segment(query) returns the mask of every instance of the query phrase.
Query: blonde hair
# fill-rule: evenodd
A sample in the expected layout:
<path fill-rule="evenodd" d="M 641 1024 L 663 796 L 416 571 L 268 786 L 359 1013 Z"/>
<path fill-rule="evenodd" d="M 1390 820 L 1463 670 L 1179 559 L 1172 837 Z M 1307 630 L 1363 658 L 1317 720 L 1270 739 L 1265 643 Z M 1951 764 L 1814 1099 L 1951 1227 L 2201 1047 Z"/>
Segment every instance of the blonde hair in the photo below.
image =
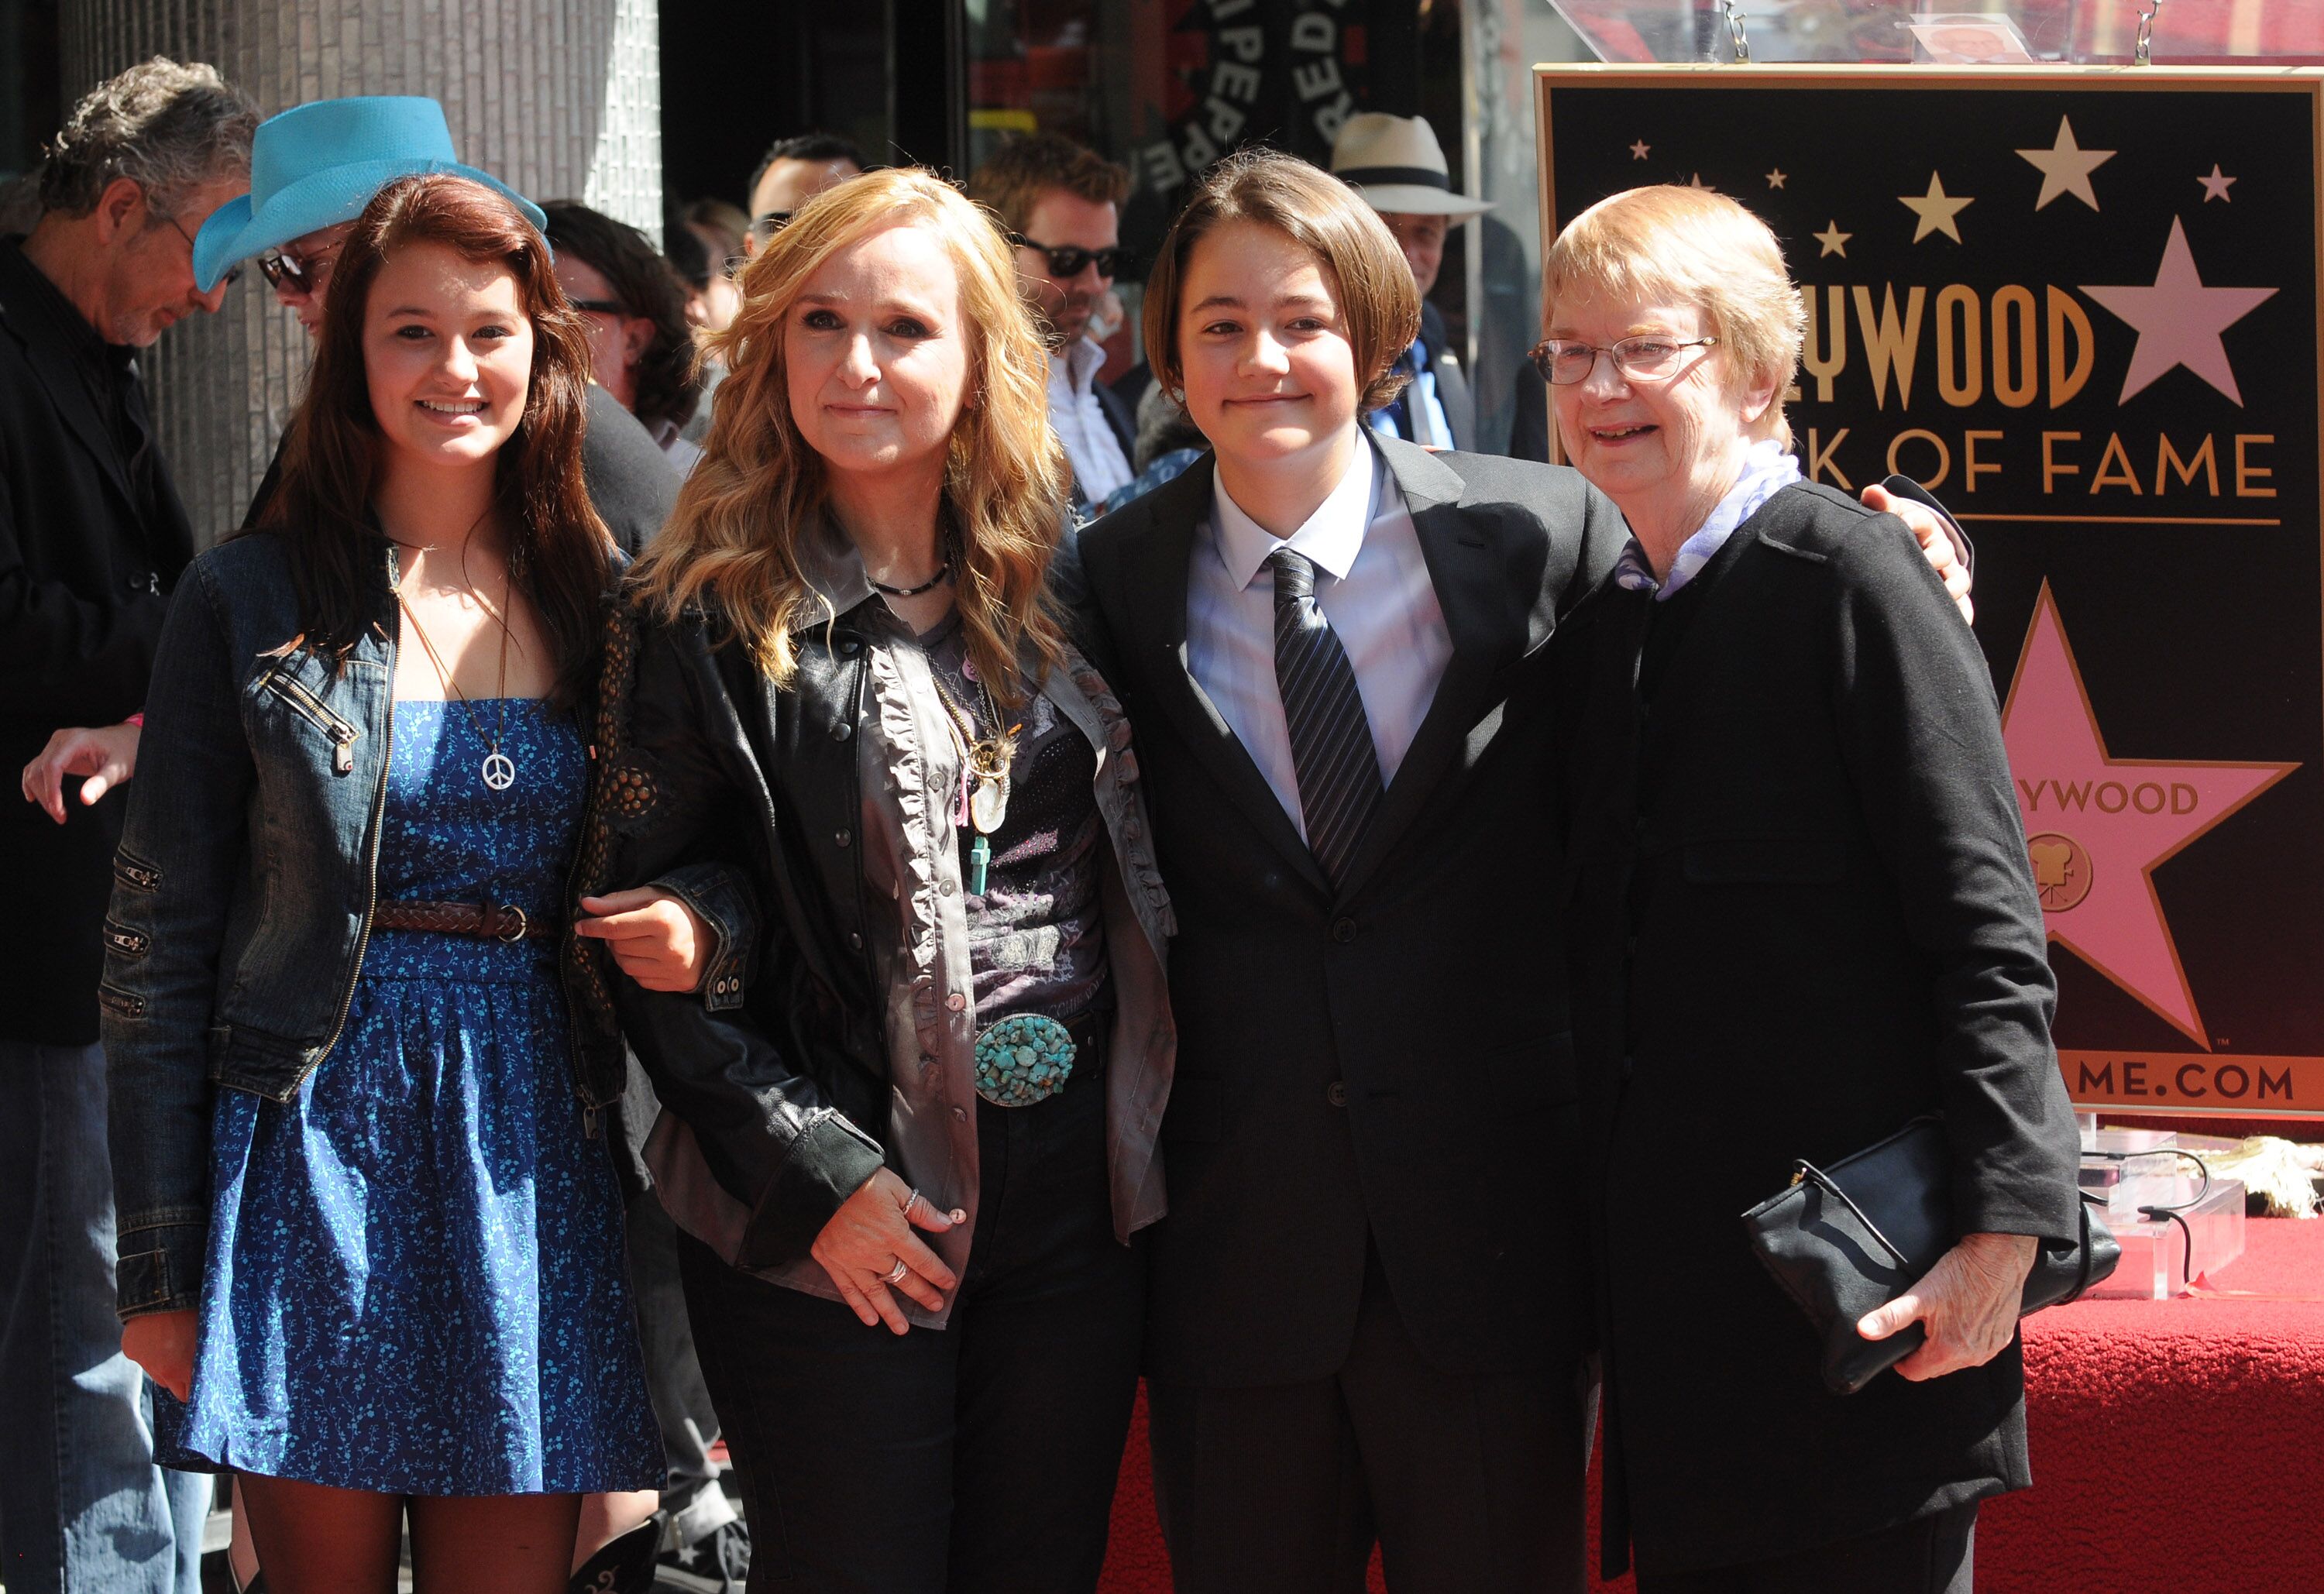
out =
<path fill-rule="evenodd" d="M 783 333 L 792 307 L 825 261 L 869 235 L 899 224 L 923 228 L 943 242 L 958 274 L 971 400 L 950 436 L 941 511 L 952 535 L 954 591 L 968 652 L 997 698 L 1014 706 L 1027 696 L 1019 656 L 1028 647 L 1045 669 L 1062 660 L 1061 629 L 1048 607 L 1046 581 L 1068 504 L 1069 466 L 1047 416 L 1047 353 L 1019 297 L 1011 253 L 989 215 L 927 170 L 897 168 L 866 174 L 829 189 L 803 206 L 740 273 L 741 308 L 730 327 L 709 343 L 727 366 L 704 453 L 632 579 L 646 604 L 667 622 L 709 593 L 770 683 L 787 686 L 798 663 L 794 632 L 817 617 L 837 618 L 803 574 L 798 540 L 818 524 L 828 496 L 824 464 L 798 430 L 788 396 Z"/>
<path fill-rule="evenodd" d="M 1600 200 L 1574 218 L 1550 245 L 1543 266 L 1544 326 L 1553 325 L 1560 299 L 1593 292 L 1618 301 L 1663 301 L 1701 308 L 1743 387 L 1772 381 L 1775 396 L 1766 410 L 1748 428 L 1749 435 L 1791 446 L 1791 431 L 1783 413 L 1783 392 L 1794 381 L 1804 334 L 1804 312 L 1800 294 L 1788 275 L 1780 244 L 1764 222 L 1728 196 L 1687 186 L 1664 185 L 1634 189 Z"/>
<path fill-rule="evenodd" d="M 1366 413 L 1391 402 L 1407 382 L 1394 364 L 1420 334 L 1421 303 L 1410 266 L 1379 214 L 1346 182 L 1295 156 L 1253 144 L 1231 154 L 1213 168 L 1167 233 L 1144 290 L 1143 336 L 1150 364 L 1165 390 L 1180 390 L 1185 383 L 1177 326 L 1185 275 L 1194 246 L 1213 230 L 1229 222 L 1246 221 L 1272 227 L 1312 253 L 1337 289 L 1358 379 L 1364 385 L 1358 409 Z"/>

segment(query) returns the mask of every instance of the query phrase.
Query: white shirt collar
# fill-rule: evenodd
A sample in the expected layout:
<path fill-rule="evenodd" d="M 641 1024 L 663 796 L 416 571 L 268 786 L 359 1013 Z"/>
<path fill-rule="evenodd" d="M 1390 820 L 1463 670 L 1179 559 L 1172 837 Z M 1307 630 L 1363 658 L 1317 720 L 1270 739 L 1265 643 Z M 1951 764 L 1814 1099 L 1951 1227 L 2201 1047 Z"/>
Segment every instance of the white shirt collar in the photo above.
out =
<path fill-rule="evenodd" d="M 1077 396 L 1089 394 L 1095 373 L 1103 364 L 1106 356 L 1102 346 L 1084 335 L 1064 348 L 1051 352 L 1052 374 L 1062 374 L 1070 392 Z"/>
<path fill-rule="evenodd" d="M 1345 579 L 1360 551 L 1378 497 L 1379 455 L 1359 428 L 1359 444 L 1342 479 L 1313 513 L 1289 539 L 1278 539 L 1260 526 L 1236 503 L 1222 481 L 1214 481 L 1214 514 L 1219 554 L 1238 590 L 1248 587 L 1265 567 L 1265 560 L 1279 548 L 1289 546 L 1336 579 Z"/>

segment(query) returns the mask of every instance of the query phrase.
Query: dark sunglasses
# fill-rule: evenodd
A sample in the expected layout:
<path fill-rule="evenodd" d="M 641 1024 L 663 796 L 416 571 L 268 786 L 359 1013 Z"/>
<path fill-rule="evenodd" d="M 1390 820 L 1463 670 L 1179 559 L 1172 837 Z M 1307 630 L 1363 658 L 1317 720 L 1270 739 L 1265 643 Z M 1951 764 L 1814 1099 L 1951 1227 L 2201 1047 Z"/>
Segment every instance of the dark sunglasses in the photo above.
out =
<path fill-rule="evenodd" d="M 1063 281 L 1077 276 L 1093 261 L 1101 276 L 1111 279 L 1125 274 L 1134 263 L 1134 256 L 1126 249 L 1117 246 L 1093 251 L 1074 246 L 1048 246 L 1033 241 L 1016 232 L 1005 235 L 1011 244 L 1034 250 L 1044 256 L 1052 276 Z"/>
<path fill-rule="evenodd" d="M 271 287 L 279 290 L 287 284 L 301 291 L 313 292 L 319 268 L 334 258 L 340 246 L 333 244 L 318 252 L 314 256 L 302 258 L 288 253 L 278 252 L 261 255 L 256 263 Z"/>

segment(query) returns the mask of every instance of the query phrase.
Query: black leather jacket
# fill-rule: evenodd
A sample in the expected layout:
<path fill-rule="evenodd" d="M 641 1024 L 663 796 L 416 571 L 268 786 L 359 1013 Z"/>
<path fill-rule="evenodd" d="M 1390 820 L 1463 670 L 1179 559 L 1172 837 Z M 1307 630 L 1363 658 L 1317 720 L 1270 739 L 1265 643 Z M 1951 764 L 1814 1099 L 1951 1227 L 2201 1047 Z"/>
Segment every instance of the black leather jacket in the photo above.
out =
<path fill-rule="evenodd" d="M 573 952 L 593 999 L 575 1011 L 583 1046 L 616 1051 L 625 1032 L 668 1110 L 648 1153 L 665 1207 L 727 1259 L 804 1290 L 829 1290 L 807 1249 L 827 1219 L 885 1163 L 939 1203 L 966 1208 L 970 1222 L 930 1243 L 964 1249 L 975 1224 L 974 1095 L 967 1076 L 976 1017 L 958 920 L 964 900 L 945 789 L 953 753 L 916 735 L 917 706 L 905 682 L 919 657 L 867 587 L 836 603 L 837 619 L 798 631 L 797 675 L 777 692 L 715 615 L 692 610 L 669 624 L 625 613 L 609 638 L 598 744 L 602 774 L 582 852 L 585 891 L 677 879 L 755 900 L 758 921 L 719 946 L 696 993 L 651 993 L 608 968 L 595 942 Z M 1041 688 L 1099 747 L 1095 797 L 1109 836 L 1102 890 L 1115 1016 L 1105 1074 L 1116 1231 L 1123 1237 L 1161 1215 L 1162 1177 L 1156 1141 L 1176 1051 L 1162 960 L 1171 921 L 1139 797 L 1128 723 L 1095 671 L 1076 655 Z M 893 864 L 902 878 L 894 889 L 874 883 Z M 716 917 L 737 923 L 735 904 L 720 899 Z M 920 1071 L 897 1081 L 891 1060 Z M 896 1105 L 918 1092 L 919 1112 Z"/>

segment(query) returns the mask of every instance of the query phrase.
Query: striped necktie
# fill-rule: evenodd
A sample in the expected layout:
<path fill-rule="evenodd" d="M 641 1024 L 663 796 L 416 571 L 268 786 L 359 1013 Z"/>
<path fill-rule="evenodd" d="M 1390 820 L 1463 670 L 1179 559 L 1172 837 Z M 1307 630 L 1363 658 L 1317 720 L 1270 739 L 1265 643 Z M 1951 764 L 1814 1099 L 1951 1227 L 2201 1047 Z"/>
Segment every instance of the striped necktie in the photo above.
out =
<path fill-rule="evenodd" d="M 1314 599 L 1314 567 L 1308 559 L 1286 547 L 1268 556 L 1274 573 L 1276 668 L 1292 751 L 1308 846 L 1336 887 L 1383 792 L 1383 783 L 1358 684 L 1344 650 Z"/>

